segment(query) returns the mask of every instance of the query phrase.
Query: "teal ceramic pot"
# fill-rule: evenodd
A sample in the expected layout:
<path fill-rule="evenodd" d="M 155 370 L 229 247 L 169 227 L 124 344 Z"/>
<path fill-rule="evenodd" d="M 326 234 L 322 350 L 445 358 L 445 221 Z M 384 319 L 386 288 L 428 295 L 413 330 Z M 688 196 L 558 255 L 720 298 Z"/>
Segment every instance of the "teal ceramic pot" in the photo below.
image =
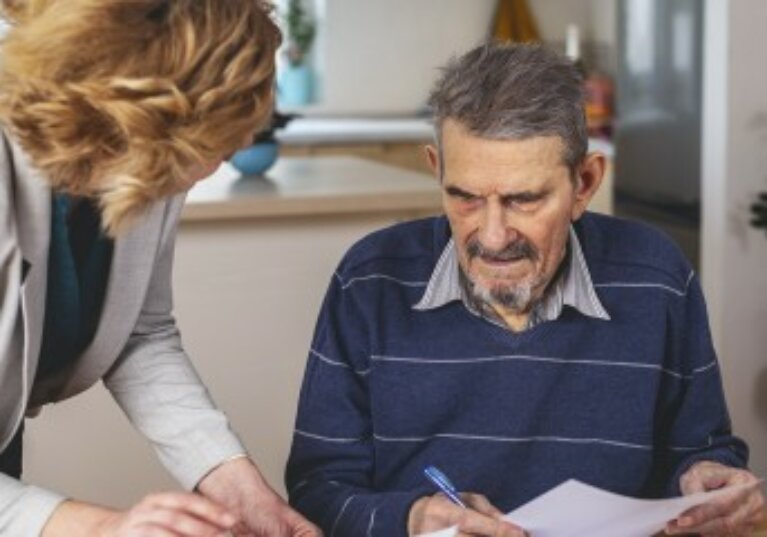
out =
<path fill-rule="evenodd" d="M 273 141 L 269 141 L 258 143 L 247 147 L 235 153 L 229 162 L 244 175 L 262 175 L 273 165 L 277 158 L 278 154 L 278 143 Z"/>
<path fill-rule="evenodd" d="M 312 102 L 313 94 L 313 74 L 311 68 L 307 65 L 287 65 L 280 73 L 278 80 L 278 93 L 277 98 L 280 106 L 291 107 L 306 105 Z"/>

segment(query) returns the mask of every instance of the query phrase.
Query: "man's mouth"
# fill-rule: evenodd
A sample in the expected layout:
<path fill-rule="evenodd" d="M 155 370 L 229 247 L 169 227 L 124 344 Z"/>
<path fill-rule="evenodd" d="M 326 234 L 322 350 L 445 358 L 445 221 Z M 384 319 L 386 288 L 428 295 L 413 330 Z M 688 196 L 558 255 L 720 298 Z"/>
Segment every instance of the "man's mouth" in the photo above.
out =
<path fill-rule="evenodd" d="M 494 250 L 486 248 L 476 239 L 472 239 L 467 244 L 466 253 L 470 261 L 478 258 L 483 265 L 493 267 L 514 267 L 524 261 L 535 262 L 537 255 L 535 249 L 526 241 L 521 240 L 507 245 L 503 249 Z"/>
<path fill-rule="evenodd" d="M 528 259 L 528 256 L 501 257 L 481 256 L 479 257 L 483 263 L 490 265 L 497 266 L 511 265 Z"/>

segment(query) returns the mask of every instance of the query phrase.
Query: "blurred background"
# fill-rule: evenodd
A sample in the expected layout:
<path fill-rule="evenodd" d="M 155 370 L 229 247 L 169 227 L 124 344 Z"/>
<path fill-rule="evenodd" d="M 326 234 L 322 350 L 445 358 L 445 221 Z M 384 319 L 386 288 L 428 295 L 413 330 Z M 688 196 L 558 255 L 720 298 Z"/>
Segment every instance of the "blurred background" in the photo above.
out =
<path fill-rule="evenodd" d="M 282 471 L 291 437 L 296 399 L 316 314 L 336 262 L 353 242 L 372 229 L 405 219 L 439 212 L 439 191 L 424 165 L 423 146 L 433 135 L 424 101 L 441 64 L 490 37 L 519 41 L 540 41 L 569 55 L 584 71 L 591 149 L 605 153 L 610 160 L 609 175 L 592 209 L 650 223 L 669 233 L 702 276 L 734 426 L 751 444 L 753 471 L 767 477 L 767 234 L 750 225 L 752 205 L 767 187 L 767 70 L 760 51 L 767 50 L 767 1 L 745 0 L 277 0 L 276 11 L 287 37 L 279 56 L 278 112 L 274 125 L 252 147 L 191 192 L 179 235 L 175 277 L 177 314 L 187 348 L 216 399 L 227 412 L 269 479 L 281 490 Z M 70 402 L 50 407 L 28 425 L 27 478 L 77 496 L 125 505 L 148 489 L 174 486 L 147 448 L 126 423 L 101 386 Z"/>

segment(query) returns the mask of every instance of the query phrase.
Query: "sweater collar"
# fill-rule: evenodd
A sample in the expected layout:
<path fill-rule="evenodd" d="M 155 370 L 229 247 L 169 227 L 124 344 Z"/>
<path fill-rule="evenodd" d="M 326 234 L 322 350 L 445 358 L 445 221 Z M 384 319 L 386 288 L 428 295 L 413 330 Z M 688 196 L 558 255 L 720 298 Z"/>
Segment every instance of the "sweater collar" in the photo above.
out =
<path fill-rule="evenodd" d="M 541 301 L 535 308 L 534 314 L 531 318 L 535 325 L 539 322 L 558 319 L 564 306 L 571 306 L 584 315 L 603 320 L 611 320 L 596 293 L 580 242 L 571 225 L 568 244 L 569 253 L 565 261 L 567 265 L 555 282 L 546 293 Z M 432 310 L 454 301 L 462 301 L 472 312 L 477 313 L 461 282 L 461 273 L 454 241 L 451 237 L 443 250 L 432 273 L 424 293 L 413 309 L 420 311 Z"/>

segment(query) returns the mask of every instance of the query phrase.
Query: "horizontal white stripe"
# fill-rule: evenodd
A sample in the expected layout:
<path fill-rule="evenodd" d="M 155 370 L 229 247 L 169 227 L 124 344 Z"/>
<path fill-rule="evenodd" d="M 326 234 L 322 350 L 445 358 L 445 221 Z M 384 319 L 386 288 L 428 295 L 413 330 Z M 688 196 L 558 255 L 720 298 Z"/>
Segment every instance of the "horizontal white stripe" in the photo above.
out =
<path fill-rule="evenodd" d="M 568 360 L 560 358 L 540 357 L 525 355 L 513 355 L 449 359 L 439 359 L 408 357 L 400 357 L 371 355 L 371 361 L 434 365 L 466 365 L 491 362 L 518 361 L 540 362 L 561 365 L 576 365 L 618 367 L 655 370 L 681 379 L 691 379 L 693 375 L 706 370 L 716 365 L 716 361 L 694 370 L 691 374 L 687 375 L 664 368 L 656 364 L 649 364 L 625 362 L 614 362 L 594 360 Z"/>
<path fill-rule="evenodd" d="M 315 349 L 311 348 L 309 352 L 323 362 L 327 364 L 332 366 L 345 368 L 350 369 L 352 368 L 349 365 L 342 362 L 333 360 L 327 357 L 315 350 Z"/>
<path fill-rule="evenodd" d="M 401 443 L 421 443 L 436 439 L 459 440 L 513 443 L 526 443 L 549 442 L 576 444 L 600 444 L 631 449 L 648 450 L 654 449 L 651 445 L 645 445 L 598 438 L 574 438 L 551 436 L 511 437 L 446 433 L 437 433 L 437 434 L 419 437 L 390 437 L 378 435 L 374 435 L 375 439 L 382 442 Z"/>
<path fill-rule="evenodd" d="M 507 437 L 503 436 L 450 433 L 437 433 L 432 435 L 403 437 L 395 437 L 380 435 L 373 435 L 374 440 L 386 443 L 421 443 L 436 439 L 467 441 L 475 441 L 501 443 L 560 443 L 581 445 L 586 444 L 598 444 L 637 450 L 652 450 L 654 446 L 601 438 L 581 438 L 553 436 Z M 295 434 L 330 443 L 354 443 L 368 440 L 368 438 L 347 438 L 331 437 L 307 432 L 296 429 Z M 710 437 L 708 443 L 700 446 L 667 446 L 670 451 L 697 451 L 709 448 L 713 444 Z"/>
<path fill-rule="evenodd" d="M 600 283 L 593 286 L 597 288 L 611 287 L 616 288 L 659 288 L 673 293 L 681 297 L 685 296 L 686 292 L 677 289 L 666 285 L 653 283 L 638 283 L 616 282 L 610 282 L 606 283 Z"/>
<path fill-rule="evenodd" d="M 716 361 L 712 361 L 712 362 L 704 366 L 694 369 L 693 368 L 692 374 L 700 373 L 712 368 L 716 366 L 717 362 Z"/>
<path fill-rule="evenodd" d="M 346 281 L 345 282 L 337 272 L 335 274 L 341 284 L 342 289 L 345 290 L 355 283 L 362 281 L 377 279 L 387 280 L 404 286 L 413 287 L 422 287 L 426 286 L 428 282 L 420 281 L 409 281 L 401 280 L 392 276 L 384 274 L 375 273 L 363 276 L 353 277 Z"/>
<path fill-rule="evenodd" d="M 352 438 L 334 437 L 326 436 L 308 432 L 299 429 L 295 429 L 294 434 L 296 435 L 314 439 L 326 442 L 339 443 L 353 443 L 362 442 L 368 439 L 367 437 Z"/>
<path fill-rule="evenodd" d="M 691 271 L 688 276 L 683 291 L 673 287 L 658 283 L 650 282 L 608 282 L 595 284 L 594 287 L 605 287 L 628 288 L 657 288 L 665 290 L 682 297 L 686 296 L 689 290 L 689 287 L 694 275 L 694 271 Z"/>
<path fill-rule="evenodd" d="M 342 362 L 331 359 L 320 353 L 312 348 L 309 352 L 323 362 L 327 364 L 336 367 L 340 367 L 345 368 L 351 370 L 351 367 L 347 364 Z M 356 374 L 362 376 L 368 375 L 370 372 L 370 368 L 364 370 L 352 370 Z"/>

